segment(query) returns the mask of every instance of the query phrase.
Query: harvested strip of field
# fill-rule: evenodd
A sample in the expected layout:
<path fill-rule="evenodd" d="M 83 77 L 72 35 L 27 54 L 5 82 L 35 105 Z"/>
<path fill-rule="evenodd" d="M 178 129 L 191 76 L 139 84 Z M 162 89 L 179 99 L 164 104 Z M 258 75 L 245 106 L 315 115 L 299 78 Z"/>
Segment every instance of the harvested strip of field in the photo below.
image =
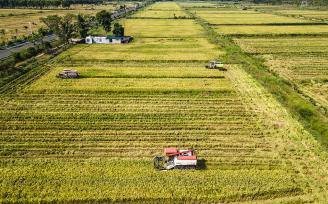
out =
<path fill-rule="evenodd" d="M 224 80 L 214 79 L 199 79 L 195 78 L 191 79 L 178 79 L 174 78 L 154 79 L 149 79 L 137 80 L 133 78 L 86 78 L 82 80 L 68 80 L 64 82 L 57 81 L 53 80 L 49 80 L 47 84 L 43 84 L 42 81 L 32 86 L 27 91 L 28 93 L 41 92 L 47 92 L 51 93 L 55 91 L 60 93 L 65 92 L 70 93 L 81 93 L 90 91 L 103 92 L 119 92 L 126 91 L 130 92 L 134 91 L 136 92 L 140 91 L 159 92 L 165 92 L 170 91 L 174 92 L 187 91 L 203 91 L 207 90 L 212 91 L 229 91 L 230 89 L 229 83 Z M 179 85 L 177 88 L 177 83 Z"/>
<path fill-rule="evenodd" d="M 320 107 L 320 104 L 324 104 L 322 105 L 326 108 L 320 111 L 327 113 L 328 107 L 328 79 L 324 80 L 326 81 L 314 81 L 307 83 L 302 84 L 302 89 L 306 94 L 315 99 L 318 103 L 317 105 Z M 326 76 L 327 78 L 327 75 Z"/>
<path fill-rule="evenodd" d="M 326 53 L 322 55 L 318 54 L 301 54 L 300 52 L 298 56 L 284 55 L 263 55 L 263 58 L 267 60 L 266 64 L 272 69 L 283 75 L 286 78 L 299 81 L 314 80 L 316 79 L 321 80 L 328 80 L 328 61 Z"/>
<path fill-rule="evenodd" d="M 133 15 L 132 18 L 134 17 L 143 18 L 164 18 L 162 19 L 169 18 L 187 18 L 186 14 L 184 12 L 176 10 L 143 10 Z"/>
<path fill-rule="evenodd" d="M 205 11 L 195 11 L 197 15 L 207 21 L 208 23 L 213 24 L 246 24 L 244 25 L 251 24 L 280 24 L 297 23 L 301 23 L 310 22 L 305 20 L 287 17 L 270 14 L 265 14 L 257 12 L 251 11 L 217 11 L 213 12 L 213 11 L 209 12 Z"/>
<path fill-rule="evenodd" d="M 215 2 L 210 2 L 198 1 L 194 1 L 192 2 L 179 2 L 179 6 L 180 5 L 185 8 L 201 8 L 205 9 L 214 8 L 220 7 L 225 5 L 222 5 L 218 4 Z"/>
<path fill-rule="evenodd" d="M 283 38 L 239 38 L 234 40 L 243 50 L 249 53 L 258 54 L 267 54 L 298 53 L 302 52 L 305 53 L 324 53 L 328 52 L 328 42 L 327 38 L 319 37 L 285 37 Z"/>
<path fill-rule="evenodd" d="M 148 18 L 161 19 L 161 18 L 165 19 L 169 19 L 186 18 L 188 17 L 184 11 L 182 11 L 180 7 L 174 2 L 168 2 L 163 4 L 165 4 L 165 6 L 163 8 L 161 5 L 161 9 L 156 9 L 158 8 L 156 3 L 140 11 L 132 16 L 132 18 Z"/>
<path fill-rule="evenodd" d="M 177 3 L 175 2 L 157 2 L 147 7 L 148 10 L 165 10 L 169 11 L 178 10 L 178 11 L 181 10 L 181 9 Z"/>
<path fill-rule="evenodd" d="M 66 53 L 74 64 L 79 61 L 91 62 L 92 65 L 98 60 L 104 60 L 108 61 L 113 60 L 143 60 L 141 61 L 150 60 L 156 60 L 189 61 L 209 60 L 214 59 L 225 54 L 220 49 L 216 49 L 214 45 L 209 43 L 207 39 L 203 38 L 137 38 L 131 44 L 123 45 L 114 45 L 110 46 L 104 45 L 94 45 L 90 46 L 86 45 L 79 45 L 74 47 L 70 52 Z"/>
<path fill-rule="evenodd" d="M 127 34 L 137 37 L 157 37 L 155 38 L 164 37 L 179 38 L 179 37 L 183 38 L 202 37 L 203 33 L 202 28 L 193 21 L 189 19 L 186 20 L 180 19 L 173 20 L 173 19 L 168 20 L 164 19 L 128 19 L 123 21 Z"/>
<path fill-rule="evenodd" d="M 200 15 L 211 15 L 221 17 L 223 17 L 223 15 L 232 15 L 239 14 L 243 15 L 252 14 L 258 14 L 260 13 L 255 11 L 249 10 L 242 10 L 235 8 L 224 8 L 206 9 L 202 9 L 198 8 L 196 9 L 192 9 L 191 11 L 199 16 Z"/>
<path fill-rule="evenodd" d="M 289 15 L 297 17 L 303 17 L 307 18 L 316 19 L 328 20 L 328 11 L 312 10 L 307 10 L 303 9 L 301 10 L 289 9 L 285 9 L 287 10 L 283 10 L 275 11 L 276 13 L 281 14 Z"/>
<path fill-rule="evenodd" d="M 108 64 L 88 66 L 82 66 L 70 65 L 74 69 L 78 70 L 79 73 L 82 78 L 223 78 L 224 76 L 221 72 L 208 69 L 203 69 L 204 64 L 202 63 L 179 64 L 167 63 L 153 63 L 146 66 L 142 63 L 132 63 L 130 64 L 126 63 Z M 53 77 L 63 69 L 68 67 L 69 65 L 68 63 L 64 68 L 62 66 L 54 68 L 49 77 Z"/>
<path fill-rule="evenodd" d="M 290 35 L 306 35 L 321 34 L 328 35 L 328 25 L 301 25 L 297 26 L 218 26 L 213 28 L 219 33 L 226 35 L 234 35 L 238 36 L 249 35 Z"/>

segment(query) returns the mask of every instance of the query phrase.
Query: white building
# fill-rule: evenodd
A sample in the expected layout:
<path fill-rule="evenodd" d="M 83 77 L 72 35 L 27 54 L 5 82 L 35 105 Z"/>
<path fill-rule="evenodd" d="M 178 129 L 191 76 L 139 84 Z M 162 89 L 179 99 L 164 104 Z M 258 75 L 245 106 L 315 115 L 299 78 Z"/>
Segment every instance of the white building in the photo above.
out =
<path fill-rule="evenodd" d="M 85 40 L 85 43 L 90 44 L 123 44 L 128 43 L 133 40 L 133 37 L 129 36 L 87 36 Z"/>

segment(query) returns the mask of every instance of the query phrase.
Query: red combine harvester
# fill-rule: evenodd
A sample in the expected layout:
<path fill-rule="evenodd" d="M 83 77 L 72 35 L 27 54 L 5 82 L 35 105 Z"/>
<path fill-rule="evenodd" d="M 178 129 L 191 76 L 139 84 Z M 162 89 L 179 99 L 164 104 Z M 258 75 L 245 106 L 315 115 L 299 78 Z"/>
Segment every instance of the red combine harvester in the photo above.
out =
<path fill-rule="evenodd" d="M 164 151 L 165 156 L 156 156 L 154 159 L 154 167 L 159 170 L 181 169 L 196 169 L 197 163 L 197 158 L 195 155 L 194 151 L 190 149 L 188 150 L 179 150 L 175 148 L 165 148 Z"/>

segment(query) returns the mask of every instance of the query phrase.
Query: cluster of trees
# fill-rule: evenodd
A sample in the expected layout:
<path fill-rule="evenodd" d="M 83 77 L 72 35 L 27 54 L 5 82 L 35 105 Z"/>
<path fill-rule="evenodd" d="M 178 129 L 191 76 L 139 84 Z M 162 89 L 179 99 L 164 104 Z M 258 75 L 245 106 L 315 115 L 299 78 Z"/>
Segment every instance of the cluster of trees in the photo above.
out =
<path fill-rule="evenodd" d="M 33 8 L 37 8 L 41 9 L 45 8 L 58 7 L 68 8 L 69 7 L 73 4 L 96 4 L 103 3 L 103 1 L 101 0 L 0 0 L 0 8 L 17 8 L 22 7 Z"/>
<path fill-rule="evenodd" d="M 97 16 L 83 15 L 79 14 L 79 15 L 68 14 L 64 16 L 52 15 L 40 19 L 45 24 L 47 28 L 40 27 L 37 32 L 34 32 L 27 36 L 14 36 L 9 40 L 5 39 L 7 34 L 5 29 L 0 29 L 0 46 L 10 46 L 19 43 L 27 41 L 34 42 L 43 38 L 43 37 L 52 33 L 56 34 L 62 42 L 69 42 L 69 38 L 76 37 L 85 38 L 90 30 L 94 28 L 101 27 L 107 32 L 110 32 L 112 29 L 112 23 L 113 19 L 111 18 L 112 14 L 104 10 L 102 10 L 95 15 Z M 113 34 L 116 36 L 124 36 L 124 29 L 122 25 L 115 23 L 113 27 Z"/>
<path fill-rule="evenodd" d="M 112 18 L 111 19 L 112 13 L 110 13 L 104 10 L 101 11 L 96 14 L 96 20 L 98 23 L 98 24 L 102 26 L 106 32 L 109 32 L 111 30 L 111 26 Z"/>
<path fill-rule="evenodd" d="M 124 36 L 124 27 L 118 23 L 115 23 L 114 26 L 113 30 L 113 34 L 116 36 Z"/>
<path fill-rule="evenodd" d="M 75 26 L 73 22 L 74 15 L 70 14 L 68 14 L 62 17 L 57 15 L 51 15 L 44 18 L 41 18 L 41 21 L 47 26 L 50 31 L 54 33 L 63 41 L 68 42 L 68 41 L 72 36 L 72 35 L 75 30 Z"/>
<path fill-rule="evenodd" d="M 59 37 L 62 42 L 68 43 L 70 39 L 75 36 L 78 36 L 85 39 L 90 29 L 100 26 L 107 32 L 111 31 L 111 27 L 112 22 L 111 13 L 103 10 L 99 12 L 94 16 L 82 15 L 80 14 L 76 16 L 72 14 L 68 14 L 64 16 L 52 15 L 40 19 L 47 27 L 50 31 L 54 33 Z M 124 30 L 123 26 L 118 23 L 114 23 L 113 34 L 117 36 L 124 36 Z"/>

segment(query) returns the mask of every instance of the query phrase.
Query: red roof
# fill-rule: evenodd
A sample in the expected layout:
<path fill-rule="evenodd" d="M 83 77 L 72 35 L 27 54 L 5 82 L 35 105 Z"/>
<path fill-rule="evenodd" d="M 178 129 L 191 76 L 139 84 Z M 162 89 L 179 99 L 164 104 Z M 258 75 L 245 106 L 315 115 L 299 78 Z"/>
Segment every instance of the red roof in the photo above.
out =
<path fill-rule="evenodd" d="M 180 160 L 197 160 L 197 157 L 195 156 L 178 156 L 177 159 Z"/>
<path fill-rule="evenodd" d="M 165 154 L 173 154 L 177 153 L 177 149 L 175 148 L 165 148 L 164 151 Z"/>

